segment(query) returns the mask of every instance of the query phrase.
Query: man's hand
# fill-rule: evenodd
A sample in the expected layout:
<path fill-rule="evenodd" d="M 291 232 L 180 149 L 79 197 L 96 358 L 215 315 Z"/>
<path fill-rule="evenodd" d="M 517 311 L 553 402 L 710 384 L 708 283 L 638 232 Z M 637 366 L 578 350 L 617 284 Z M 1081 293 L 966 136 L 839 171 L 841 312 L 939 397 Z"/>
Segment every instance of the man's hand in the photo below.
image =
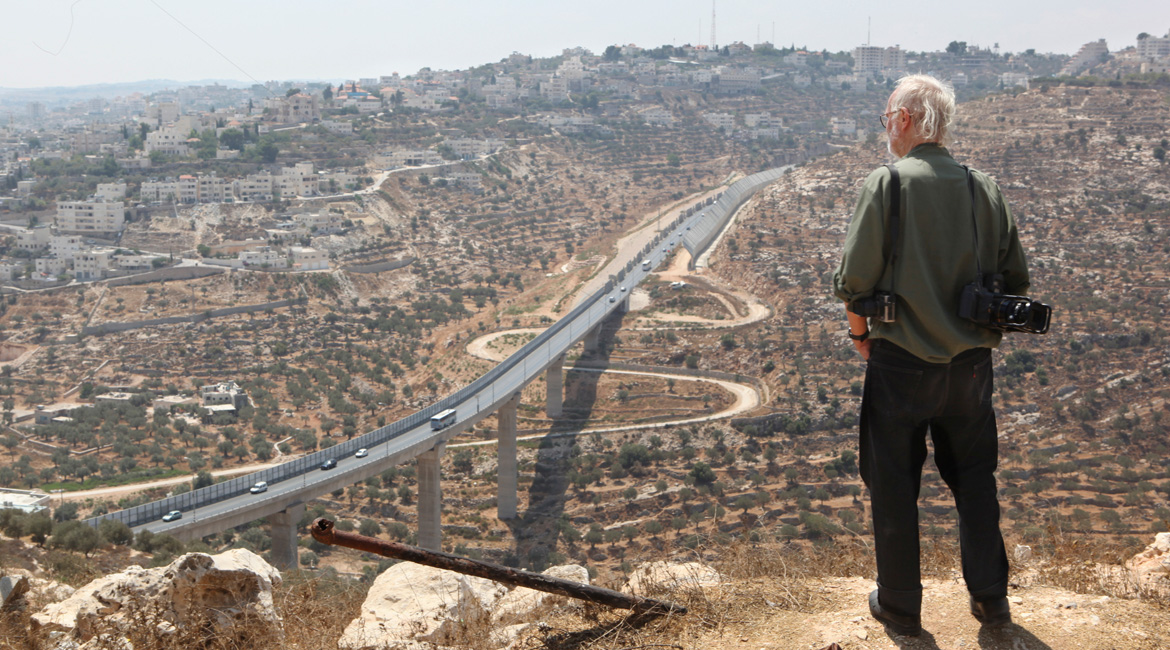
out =
<path fill-rule="evenodd" d="M 870 356 L 872 347 L 872 339 L 867 339 L 864 341 L 853 341 L 855 347 L 864 360 L 868 360 Z"/>

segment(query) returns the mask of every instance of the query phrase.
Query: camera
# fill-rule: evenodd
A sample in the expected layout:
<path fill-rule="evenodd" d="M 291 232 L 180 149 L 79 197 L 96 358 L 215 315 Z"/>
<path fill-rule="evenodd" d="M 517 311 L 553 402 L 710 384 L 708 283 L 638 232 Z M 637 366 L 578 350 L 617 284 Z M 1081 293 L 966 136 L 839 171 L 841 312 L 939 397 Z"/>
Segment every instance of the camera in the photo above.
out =
<path fill-rule="evenodd" d="M 1003 275 L 990 273 L 983 275 L 980 280 L 972 282 L 964 287 L 960 296 L 958 316 L 987 328 L 1003 331 L 1014 331 L 1043 334 L 1049 329 L 1052 308 L 1047 305 L 1023 296 L 1005 295 L 1003 291 Z"/>
<path fill-rule="evenodd" d="M 896 308 L 896 296 L 889 292 L 877 291 L 872 296 L 852 301 L 848 305 L 849 311 L 859 316 L 870 318 L 875 318 L 879 321 L 889 323 L 895 322 Z"/>

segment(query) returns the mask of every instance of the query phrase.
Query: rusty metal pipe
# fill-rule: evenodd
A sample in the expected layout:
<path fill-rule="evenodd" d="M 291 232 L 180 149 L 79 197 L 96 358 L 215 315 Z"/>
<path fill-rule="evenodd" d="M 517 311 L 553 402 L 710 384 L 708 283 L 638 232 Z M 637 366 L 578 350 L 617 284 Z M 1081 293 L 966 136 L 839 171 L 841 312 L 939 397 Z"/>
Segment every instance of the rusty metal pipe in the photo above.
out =
<path fill-rule="evenodd" d="M 475 560 L 454 555 L 337 530 L 333 521 L 323 518 L 316 518 L 309 528 L 314 539 L 324 544 L 344 547 L 483 578 L 503 583 L 561 595 L 620 609 L 629 609 L 641 614 L 687 613 L 686 607 L 668 602 L 625 594 L 612 590 Z"/>

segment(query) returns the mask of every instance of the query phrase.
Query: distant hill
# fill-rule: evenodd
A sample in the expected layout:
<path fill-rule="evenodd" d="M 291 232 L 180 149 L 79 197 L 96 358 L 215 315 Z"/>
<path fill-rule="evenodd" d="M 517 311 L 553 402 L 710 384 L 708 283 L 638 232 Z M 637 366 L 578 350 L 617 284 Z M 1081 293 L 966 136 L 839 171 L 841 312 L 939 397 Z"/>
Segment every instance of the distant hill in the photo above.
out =
<path fill-rule="evenodd" d="M 63 86 L 32 88 L 14 88 L 0 87 L 0 104 L 39 101 L 49 104 L 63 103 L 96 97 L 105 97 L 110 98 L 138 92 L 146 94 L 169 89 L 216 84 L 236 88 L 246 88 L 253 84 L 236 80 L 211 79 L 180 81 L 165 79 L 153 79 L 132 82 L 93 84 L 78 86 Z"/>

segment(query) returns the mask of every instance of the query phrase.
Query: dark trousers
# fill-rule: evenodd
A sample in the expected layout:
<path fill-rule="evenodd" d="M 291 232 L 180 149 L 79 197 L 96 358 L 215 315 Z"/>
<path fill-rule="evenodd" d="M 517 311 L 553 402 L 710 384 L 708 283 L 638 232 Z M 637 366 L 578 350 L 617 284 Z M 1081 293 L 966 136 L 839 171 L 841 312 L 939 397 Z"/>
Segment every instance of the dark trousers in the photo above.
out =
<path fill-rule="evenodd" d="M 991 351 L 985 347 L 966 351 L 945 364 L 928 363 L 886 341 L 875 340 L 867 368 L 861 409 L 859 466 L 862 477 L 870 491 L 880 602 L 887 610 L 910 615 L 920 615 L 922 593 L 919 559 L 918 501 L 922 467 L 927 456 L 925 437 L 930 430 L 937 468 L 954 496 L 958 512 L 962 570 L 969 592 L 978 601 L 1006 596 L 1008 564 L 999 525 L 999 508 L 994 474 L 998 460 L 996 423 L 991 401 L 993 385 Z"/>

